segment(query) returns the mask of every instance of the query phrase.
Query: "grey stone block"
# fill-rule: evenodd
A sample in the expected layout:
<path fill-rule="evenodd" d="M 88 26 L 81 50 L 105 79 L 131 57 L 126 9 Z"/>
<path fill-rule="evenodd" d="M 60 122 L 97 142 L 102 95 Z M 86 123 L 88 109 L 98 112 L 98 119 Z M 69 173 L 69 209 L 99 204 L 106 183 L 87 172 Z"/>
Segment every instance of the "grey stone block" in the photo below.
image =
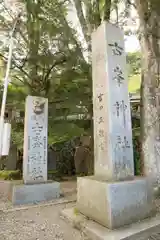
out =
<path fill-rule="evenodd" d="M 101 179 L 97 179 L 96 177 L 85 177 L 81 178 L 78 178 L 77 187 L 77 208 L 81 213 L 104 226 L 111 229 L 118 228 L 125 225 L 130 224 L 137 221 L 148 217 L 153 213 L 152 196 L 152 191 L 149 185 L 147 180 L 144 178 L 138 178 L 134 180 L 130 181 L 116 182 L 107 182 Z"/>
<path fill-rule="evenodd" d="M 79 213 L 75 212 L 75 208 L 71 208 L 69 209 L 63 209 L 61 213 L 61 217 L 68 223 L 70 224 L 77 229 L 84 232 L 83 233 L 87 236 L 87 239 L 98 240 L 158 240 L 160 236 L 160 216 L 152 217 L 153 218 L 148 218 L 144 220 L 115 230 L 111 230 L 87 218 L 83 215 Z"/>
<path fill-rule="evenodd" d="M 53 182 L 51 183 L 38 184 L 28 185 L 17 185 L 13 186 L 12 191 L 12 203 L 15 205 L 31 204 L 39 202 L 48 201 L 55 199 L 60 197 L 60 183 L 58 182 Z"/>

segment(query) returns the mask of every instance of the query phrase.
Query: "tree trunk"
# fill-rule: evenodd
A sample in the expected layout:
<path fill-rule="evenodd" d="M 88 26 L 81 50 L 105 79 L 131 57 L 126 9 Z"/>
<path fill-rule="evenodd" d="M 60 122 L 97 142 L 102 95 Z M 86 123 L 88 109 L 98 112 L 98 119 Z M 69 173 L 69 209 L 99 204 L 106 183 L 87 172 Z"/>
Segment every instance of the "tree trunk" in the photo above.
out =
<path fill-rule="evenodd" d="M 40 1 L 34 2 L 36 1 L 31 0 L 27 0 L 29 1 L 26 1 L 27 22 L 28 45 L 29 50 L 28 55 L 28 61 L 29 73 L 31 81 L 31 84 L 32 88 L 30 88 L 30 94 L 35 95 L 39 95 L 40 92 L 42 87 L 41 85 L 40 78 L 38 74 L 38 64 L 37 64 L 39 53 L 38 55 L 40 40 L 40 23 L 39 16 L 41 12 L 40 3 Z"/>
<path fill-rule="evenodd" d="M 159 43 L 160 27 L 160 16 L 158 12 L 150 5 L 148 5 L 148 1 L 136 0 L 136 3 L 140 21 L 140 41 L 142 53 L 142 71 L 141 94 L 141 130 L 142 152 L 143 170 L 143 174 L 151 178 L 154 184 L 160 184 L 160 80 L 159 70 L 160 64 L 160 47 Z"/>
<path fill-rule="evenodd" d="M 109 21 L 110 20 L 111 8 L 111 4 L 112 4 L 111 0 L 105 0 L 105 4 L 104 13 L 104 19 L 105 21 Z"/>

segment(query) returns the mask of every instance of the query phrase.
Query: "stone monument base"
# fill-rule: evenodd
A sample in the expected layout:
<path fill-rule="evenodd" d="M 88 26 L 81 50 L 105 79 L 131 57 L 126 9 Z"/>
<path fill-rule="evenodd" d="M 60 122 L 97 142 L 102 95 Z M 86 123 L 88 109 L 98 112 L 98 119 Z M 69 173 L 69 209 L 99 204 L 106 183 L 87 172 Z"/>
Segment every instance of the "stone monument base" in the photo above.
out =
<path fill-rule="evenodd" d="M 14 205 L 35 204 L 33 203 L 35 203 L 47 201 L 50 201 L 56 198 L 59 198 L 60 196 L 60 183 L 58 182 L 46 182 L 48 183 L 35 184 L 29 185 L 25 185 L 23 184 L 19 185 L 13 184 L 10 196 L 10 199 Z"/>
<path fill-rule="evenodd" d="M 72 225 L 72 227 L 73 227 L 83 232 L 87 237 L 87 239 L 102 240 L 138 240 L 159 239 L 160 233 L 160 215 L 150 218 L 148 218 L 139 222 L 131 224 L 121 228 L 115 230 L 111 230 L 87 218 L 83 215 L 76 211 L 78 210 L 75 207 L 67 209 L 63 209 L 61 213 L 61 217 L 68 223 Z"/>
<path fill-rule="evenodd" d="M 153 212 L 153 207 L 152 190 L 148 183 L 147 179 L 143 178 L 136 178 L 132 181 L 110 182 L 100 179 L 95 176 L 89 177 L 82 177 L 78 178 L 77 183 L 77 210 L 81 213 L 104 226 L 108 228 L 113 229 L 144 219 L 150 216 Z"/>

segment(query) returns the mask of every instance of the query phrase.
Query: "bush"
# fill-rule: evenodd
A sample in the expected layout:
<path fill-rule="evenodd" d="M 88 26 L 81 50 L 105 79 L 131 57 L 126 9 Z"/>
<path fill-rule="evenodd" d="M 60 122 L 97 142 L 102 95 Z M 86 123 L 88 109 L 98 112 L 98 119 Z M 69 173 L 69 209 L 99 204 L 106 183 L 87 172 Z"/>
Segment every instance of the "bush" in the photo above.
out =
<path fill-rule="evenodd" d="M 137 176 L 141 175 L 142 170 L 141 167 L 141 161 L 140 156 L 141 150 L 140 133 L 140 119 L 132 118 L 133 134 L 133 145 L 134 161 L 135 175 Z"/>
<path fill-rule="evenodd" d="M 70 141 L 54 144 L 54 149 L 56 150 L 57 154 L 57 159 L 56 164 L 58 173 L 62 175 L 73 175 L 75 172 L 74 158 L 75 146 L 75 142 L 74 140 L 70 140 Z"/>
<path fill-rule="evenodd" d="M 140 148 L 140 144 L 139 137 L 137 136 L 135 137 L 134 135 L 133 142 L 133 148 L 134 158 L 134 162 L 135 174 L 136 176 L 140 176 L 141 174 L 141 166 L 140 151 L 141 151 Z"/>
<path fill-rule="evenodd" d="M 22 179 L 21 172 L 18 170 L 12 171 L 2 170 L 4 171 L 0 171 L 0 179 L 3 180 L 21 180 Z"/>

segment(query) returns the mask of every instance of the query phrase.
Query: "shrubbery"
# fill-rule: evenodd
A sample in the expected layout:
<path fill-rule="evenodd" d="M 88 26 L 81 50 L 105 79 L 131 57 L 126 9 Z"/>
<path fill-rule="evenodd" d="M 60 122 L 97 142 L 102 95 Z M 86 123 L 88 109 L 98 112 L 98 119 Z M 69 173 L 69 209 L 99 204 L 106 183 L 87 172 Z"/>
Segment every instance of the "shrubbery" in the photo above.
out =
<path fill-rule="evenodd" d="M 20 171 L 19 170 L 11 171 L 4 170 L 0 171 L 0 179 L 3 180 L 18 180 L 22 179 L 22 176 Z"/>

